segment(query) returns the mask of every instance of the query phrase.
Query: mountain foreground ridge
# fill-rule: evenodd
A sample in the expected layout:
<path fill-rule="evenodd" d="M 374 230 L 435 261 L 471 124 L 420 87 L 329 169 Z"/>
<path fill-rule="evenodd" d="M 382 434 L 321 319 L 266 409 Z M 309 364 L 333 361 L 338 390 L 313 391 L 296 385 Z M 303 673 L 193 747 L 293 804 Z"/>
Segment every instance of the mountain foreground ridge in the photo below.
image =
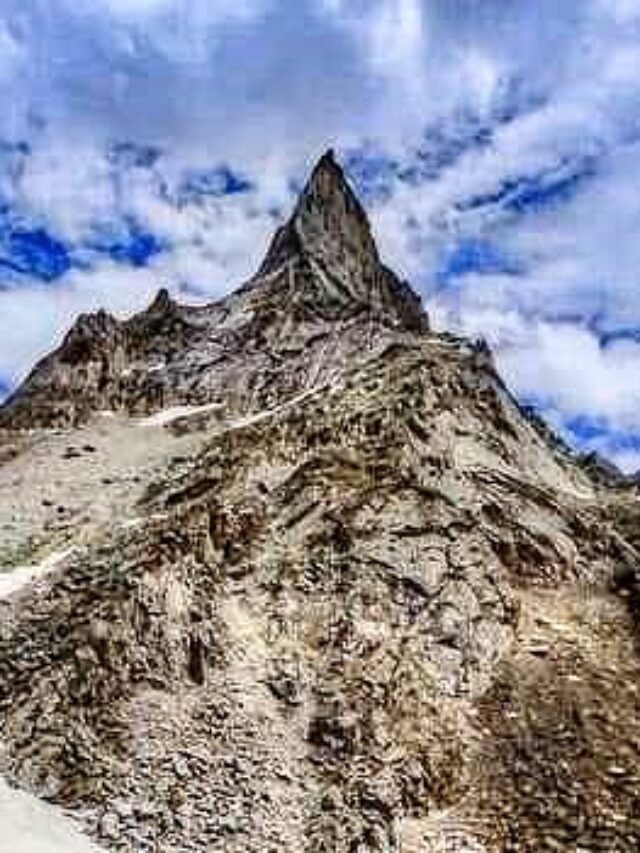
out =
<path fill-rule="evenodd" d="M 518 406 L 500 379 L 487 346 L 433 331 L 416 293 L 382 263 L 365 213 L 330 151 L 317 164 L 288 222 L 277 232 L 256 275 L 232 295 L 205 307 L 181 306 L 163 289 L 148 309 L 122 322 L 103 311 L 80 317 L 57 350 L 41 361 L 0 411 L 0 771 L 9 782 L 62 808 L 105 850 L 136 852 L 422 853 L 426 851 L 637 851 L 640 844 L 640 579 L 640 507 L 636 484 L 583 466 Z"/>

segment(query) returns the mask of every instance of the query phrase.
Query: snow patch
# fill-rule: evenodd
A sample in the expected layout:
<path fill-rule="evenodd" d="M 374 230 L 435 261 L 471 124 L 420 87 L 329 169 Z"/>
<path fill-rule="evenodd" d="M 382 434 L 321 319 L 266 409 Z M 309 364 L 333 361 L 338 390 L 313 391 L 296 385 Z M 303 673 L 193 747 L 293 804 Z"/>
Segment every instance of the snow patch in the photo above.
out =
<path fill-rule="evenodd" d="M 0 853 L 99 853 L 99 849 L 87 838 L 77 831 L 63 813 L 51 806 L 22 791 L 12 788 L 0 777 L 0 826 L 3 830 L 0 834 Z"/>
<path fill-rule="evenodd" d="M 240 428 L 260 422 L 287 410 L 302 401 L 326 389 L 324 388 L 314 388 L 307 390 L 276 407 L 260 411 L 254 414 L 242 417 L 230 423 L 228 429 L 231 430 Z"/>
<path fill-rule="evenodd" d="M 212 403 L 199 406 L 181 406 L 171 407 L 160 411 L 148 417 L 140 419 L 136 421 L 136 426 L 141 427 L 163 426 L 181 418 L 196 414 L 221 408 L 219 403 Z"/>
<path fill-rule="evenodd" d="M 325 385 L 308 389 L 274 408 L 266 409 L 241 417 L 226 424 L 224 431 L 228 431 L 241 428 L 267 419 L 288 409 L 300 402 L 321 392 L 331 392 L 337 390 L 340 386 L 340 382 L 330 386 Z M 135 422 L 137 427 L 146 427 L 163 426 L 182 418 L 217 409 L 221 411 L 222 407 L 218 402 L 197 406 L 180 406 L 172 407 L 159 411 L 148 417 L 139 419 Z"/>
<path fill-rule="evenodd" d="M 136 517 L 122 521 L 119 525 L 120 529 L 123 530 L 136 529 L 150 522 L 166 519 L 167 515 L 164 513 L 154 513 L 148 516 L 142 516 Z"/>
<path fill-rule="evenodd" d="M 68 557 L 75 551 L 77 547 L 73 546 L 66 549 L 55 552 L 38 564 L 20 567 L 4 572 L 0 569 L 0 599 L 8 597 L 29 584 L 33 581 L 50 573 L 54 570 Z"/>

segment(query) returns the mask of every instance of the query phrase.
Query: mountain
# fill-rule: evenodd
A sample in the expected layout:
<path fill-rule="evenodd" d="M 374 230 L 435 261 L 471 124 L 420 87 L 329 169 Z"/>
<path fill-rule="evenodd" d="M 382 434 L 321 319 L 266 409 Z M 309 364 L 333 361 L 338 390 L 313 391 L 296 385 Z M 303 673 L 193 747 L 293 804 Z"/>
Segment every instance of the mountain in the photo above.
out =
<path fill-rule="evenodd" d="M 320 160 L 289 222 L 279 230 L 256 277 L 232 296 L 205 308 L 178 306 L 163 289 L 148 310 L 123 323 L 104 312 L 80 317 L 57 351 L 43 360 L 0 413 L 0 427 L 66 426 L 82 424 L 93 412 L 114 409 L 138 415 L 176 404 L 220 403 L 226 410 L 243 411 L 249 402 L 263 407 L 290 393 L 300 392 L 350 362 L 363 343 L 400 330 L 409 332 L 425 330 L 428 324 L 416 294 L 381 263 L 365 213 L 347 183 L 331 152 Z"/>
<path fill-rule="evenodd" d="M 595 474 L 513 401 L 486 346 L 432 331 L 417 295 L 382 264 L 365 214 L 331 152 L 319 161 L 289 221 L 278 231 L 256 276 L 225 300 L 199 308 L 178 305 L 162 290 L 148 310 L 122 323 L 104 312 L 80 318 L 57 351 L 43 360 L 0 412 L 0 767 L 8 780 L 65 809 L 107 850 L 350 853 L 446 851 L 637 851 L 640 837 L 640 583 L 637 576 L 640 514 L 636 484 Z"/>

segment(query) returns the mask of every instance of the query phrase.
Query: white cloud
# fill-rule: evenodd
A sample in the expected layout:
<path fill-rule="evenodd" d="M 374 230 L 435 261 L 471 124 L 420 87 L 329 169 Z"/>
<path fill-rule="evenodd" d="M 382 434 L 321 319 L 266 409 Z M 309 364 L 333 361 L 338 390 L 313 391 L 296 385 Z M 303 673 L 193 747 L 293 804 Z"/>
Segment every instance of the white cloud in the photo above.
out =
<path fill-rule="evenodd" d="M 9 28 L 4 22 L 0 21 L 0 81 L 10 77 L 11 73 L 15 71 L 19 60 L 22 56 L 22 52 L 19 44 L 13 36 Z"/>
<path fill-rule="evenodd" d="M 420 0 L 381 0 L 367 16 L 359 22 L 366 35 L 368 59 L 373 69 L 391 77 L 413 85 L 413 77 L 419 83 L 423 82 L 423 72 L 427 49 L 424 14 Z"/>
<path fill-rule="evenodd" d="M 605 447 L 601 455 L 608 456 L 621 471 L 627 474 L 636 474 L 640 469 L 640 451 L 629 450 L 627 451 L 619 451 L 613 450 L 609 447 Z"/>
<path fill-rule="evenodd" d="M 135 17 L 164 11 L 172 5 L 172 0 L 98 0 L 98 6 L 102 6 L 112 13 L 118 15 L 123 15 L 127 17 Z"/>
<path fill-rule="evenodd" d="M 625 340 L 604 344 L 597 335 L 578 320 L 553 322 L 527 316 L 509 307 L 510 298 L 501 298 L 498 278 L 483 298 L 469 293 L 453 310 L 444 294 L 444 300 L 435 299 L 431 302 L 432 316 L 438 328 L 454 327 L 471 337 L 486 337 L 494 348 L 500 369 L 509 386 L 523 399 L 536 401 L 546 411 L 555 413 L 555 420 L 561 425 L 580 419 L 599 424 L 611 433 L 640 435 L 640 343 Z M 511 284 L 506 278 L 501 281 L 507 291 Z"/>
<path fill-rule="evenodd" d="M 640 17 L 640 4 L 639 0 L 599 0 L 598 4 L 603 14 L 612 16 L 617 23 L 627 23 L 639 17 Z"/>
<path fill-rule="evenodd" d="M 594 334 L 579 326 L 564 324 L 537 323 L 529 331 L 527 342 L 504 353 L 502 363 L 508 379 L 518 391 L 528 397 L 542 398 L 545 404 L 563 413 L 565 419 L 585 417 L 594 421 L 601 420 L 618 432 L 640 431 L 640 345 L 627 343 L 603 347 Z"/>

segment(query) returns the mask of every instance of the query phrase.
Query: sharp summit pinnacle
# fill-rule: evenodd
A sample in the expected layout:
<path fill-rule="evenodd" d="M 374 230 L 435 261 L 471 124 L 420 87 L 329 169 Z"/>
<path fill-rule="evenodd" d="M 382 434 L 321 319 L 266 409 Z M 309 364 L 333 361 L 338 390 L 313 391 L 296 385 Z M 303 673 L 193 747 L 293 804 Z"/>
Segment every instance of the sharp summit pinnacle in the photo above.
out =
<path fill-rule="evenodd" d="M 269 274 L 283 263 L 303 257 L 331 273 L 346 278 L 353 274 L 361 278 L 371 276 L 379 262 L 379 257 L 366 213 L 348 183 L 345 175 L 331 149 L 320 158 L 300 196 L 289 220 L 276 234 L 259 275 Z"/>

